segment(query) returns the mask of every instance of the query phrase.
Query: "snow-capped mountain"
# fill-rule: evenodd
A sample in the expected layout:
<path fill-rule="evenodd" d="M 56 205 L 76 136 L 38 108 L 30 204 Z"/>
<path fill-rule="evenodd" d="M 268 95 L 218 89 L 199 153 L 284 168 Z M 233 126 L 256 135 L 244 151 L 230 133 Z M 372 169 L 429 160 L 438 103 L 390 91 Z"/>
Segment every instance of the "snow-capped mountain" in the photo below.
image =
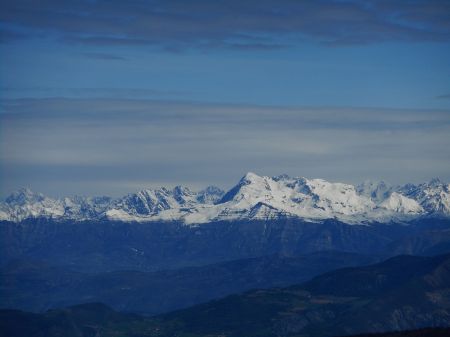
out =
<path fill-rule="evenodd" d="M 415 200 L 407 197 L 403 195 L 396 192 L 392 192 L 387 198 L 380 203 L 380 207 L 386 209 L 386 210 L 404 214 L 420 214 L 424 213 L 423 207 Z"/>
<path fill-rule="evenodd" d="M 67 197 L 60 199 L 54 199 L 47 197 L 42 194 L 33 192 L 29 189 L 23 188 L 11 194 L 4 202 L 0 203 L 0 220 L 19 221 L 29 218 L 36 218 L 40 217 L 56 219 L 64 219 L 85 220 L 97 218 L 99 214 L 104 213 L 111 205 L 112 198 L 107 197 L 82 197 L 76 196 L 71 198 Z"/>
<path fill-rule="evenodd" d="M 224 193 L 221 189 L 211 186 L 199 192 L 194 192 L 186 187 L 178 186 L 171 190 L 163 187 L 159 189 L 151 190 L 143 190 L 134 194 L 128 195 L 111 203 L 110 207 L 105 213 L 107 218 L 118 220 L 126 220 L 130 221 L 137 220 L 144 220 L 148 219 L 153 220 L 179 220 L 184 218 L 202 205 L 212 205 L 221 198 Z"/>
<path fill-rule="evenodd" d="M 415 200 L 423 207 L 426 212 L 433 213 L 444 213 L 448 214 L 450 209 L 450 184 L 445 184 L 436 178 L 427 183 L 423 183 L 418 185 L 408 184 L 400 188 L 399 192 L 408 197 Z"/>
<path fill-rule="evenodd" d="M 65 214 L 63 202 L 54 200 L 39 193 L 35 193 L 28 189 L 20 189 L 9 196 L 0 206 L 0 219 L 16 221 L 28 218 L 40 217 L 55 218 L 61 217 Z"/>
<path fill-rule="evenodd" d="M 393 187 L 383 181 L 377 182 L 370 181 L 366 181 L 356 187 L 356 191 L 360 194 L 366 196 L 370 198 L 376 202 L 381 202 L 388 198 L 393 191 Z"/>
<path fill-rule="evenodd" d="M 238 183 L 226 193 L 217 187 L 211 186 L 197 193 L 185 187 L 147 189 L 116 199 L 105 197 L 79 197 L 52 199 L 25 189 L 17 191 L 0 204 L 0 220 L 20 222 L 25 219 L 41 217 L 64 220 L 86 220 L 105 219 L 125 221 L 179 221 L 189 224 L 196 224 L 224 220 L 272 219 L 294 217 L 315 221 L 333 218 L 349 223 L 387 222 L 395 220 L 407 220 L 412 218 L 434 214 L 450 216 L 450 186 L 434 178 L 431 182 L 417 185 L 408 184 L 403 186 L 393 187 L 383 182 L 366 182 L 357 186 L 341 183 L 334 183 L 319 179 L 309 179 L 284 175 L 272 177 L 260 176 L 248 172 Z"/>

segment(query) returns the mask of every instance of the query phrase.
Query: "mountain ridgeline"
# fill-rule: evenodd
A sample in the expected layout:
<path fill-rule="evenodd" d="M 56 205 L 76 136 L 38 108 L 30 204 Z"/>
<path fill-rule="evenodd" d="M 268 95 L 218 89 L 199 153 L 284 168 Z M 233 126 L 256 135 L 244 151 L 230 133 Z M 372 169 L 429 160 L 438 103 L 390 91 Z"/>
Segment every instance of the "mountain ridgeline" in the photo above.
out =
<path fill-rule="evenodd" d="M 111 221 L 57 222 L 45 219 L 31 219 L 18 223 L 4 222 L 0 224 L 0 268 L 15 260 L 39 260 L 51 266 L 69 266 L 73 269 L 84 272 L 105 272 L 119 270 L 153 271 L 211 264 L 219 262 L 273 255 L 291 257 L 322 251 L 338 251 L 385 257 L 401 254 L 432 255 L 450 251 L 450 221 L 446 218 L 428 218 L 406 222 L 386 224 L 380 223 L 358 226 L 346 224 L 336 220 L 327 220 L 320 222 L 309 222 L 298 219 L 291 219 L 213 222 L 194 227 L 175 222 L 166 222 L 138 223 Z"/>
<path fill-rule="evenodd" d="M 167 314 L 150 318 L 129 314 L 121 314 L 101 304 L 88 304 L 57 310 L 52 310 L 42 314 L 34 314 L 13 310 L 0 310 L 0 330 L 10 337 L 41 336 L 121 336 L 164 337 L 175 336 L 220 337 L 280 337 L 297 336 L 310 337 L 341 336 L 361 333 L 421 329 L 415 332 L 405 333 L 406 336 L 446 336 L 450 330 L 441 328 L 450 326 L 450 255 L 430 257 L 399 256 L 380 263 L 362 267 L 340 269 L 317 277 L 308 282 L 286 288 L 277 288 L 266 290 L 254 290 Z"/>
<path fill-rule="evenodd" d="M 174 188 L 147 189 L 116 199 L 105 197 L 69 197 L 54 199 L 23 189 L 10 195 L 0 206 L 0 220 L 16 222 L 32 218 L 44 218 L 62 221 L 67 220 L 81 221 L 88 220 L 147 221 L 177 221 L 192 225 L 217 221 L 238 220 L 297 218 L 312 220 L 336 219 L 348 223 L 387 222 L 405 220 L 431 215 L 450 216 L 450 185 L 433 178 L 431 182 L 416 185 L 390 186 L 383 182 L 376 183 L 366 182 L 357 186 L 340 183 L 333 183 L 320 179 L 293 178 L 285 175 L 271 177 L 263 177 L 248 172 L 238 183 L 226 193 L 219 188 L 211 186 L 199 192 L 194 192 L 185 187 L 178 186 Z"/>
<path fill-rule="evenodd" d="M 285 288 L 251 291 L 241 295 L 235 295 L 219 300 L 162 316 L 161 326 L 167 329 L 168 334 L 181 331 L 198 336 L 275 336 L 324 336 L 347 335 L 365 332 L 376 332 L 446 326 L 450 326 L 450 255 L 431 257 L 398 256 L 381 263 L 364 267 L 348 268 L 330 272 L 317 277 L 302 285 Z"/>
<path fill-rule="evenodd" d="M 329 252 L 320 252 L 294 257 L 285 257 L 277 255 L 235 260 L 196 267 L 188 267 L 172 270 L 164 270 L 153 272 L 122 270 L 106 272 L 87 273 L 74 270 L 69 266 L 52 266 L 36 260 L 25 260 L 13 261 L 0 270 L 0 308 L 13 308 L 36 312 L 89 302 L 100 302 L 108 305 L 119 311 L 132 312 L 152 315 L 164 313 L 252 289 L 286 286 L 303 282 L 322 273 L 338 268 L 365 265 L 380 259 L 376 257 L 364 255 L 333 251 Z"/>

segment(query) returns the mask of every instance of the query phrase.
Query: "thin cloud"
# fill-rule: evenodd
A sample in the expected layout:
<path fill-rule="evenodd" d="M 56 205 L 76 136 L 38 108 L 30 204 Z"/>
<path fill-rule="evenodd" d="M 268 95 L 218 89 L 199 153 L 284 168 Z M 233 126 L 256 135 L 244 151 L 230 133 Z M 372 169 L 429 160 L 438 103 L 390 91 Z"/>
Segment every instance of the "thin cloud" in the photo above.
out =
<path fill-rule="evenodd" d="M 396 183 L 424 181 L 434 176 L 449 180 L 450 154 L 450 112 L 442 110 L 416 110 L 337 108 L 286 108 L 243 105 L 206 104 L 123 99 L 54 99 L 5 100 L 1 102 L 0 125 L 0 180 L 4 182 L 1 193 L 6 194 L 21 186 L 30 186 L 48 194 L 122 194 L 130 192 L 131 180 L 137 181 L 182 183 L 194 186 L 217 184 L 223 187 L 231 187 L 247 170 L 269 175 L 284 173 L 296 176 L 319 177 L 331 180 L 357 183 L 366 179 L 383 179 Z"/>
<path fill-rule="evenodd" d="M 128 59 L 124 57 L 113 54 L 107 53 L 87 52 L 83 53 L 82 54 L 82 55 L 88 58 L 102 60 L 121 61 L 127 61 Z"/>
<path fill-rule="evenodd" d="M 450 41 L 450 3 L 446 1 L 425 0 L 383 1 L 346 1 L 328 0 L 320 1 L 262 0 L 240 1 L 205 1 L 157 0 L 149 2 L 135 1 L 96 1 L 50 0 L 35 2 L 16 0 L 2 2 L 1 21 L 6 30 L 26 32 L 30 36 L 45 33 L 49 36 L 61 37 L 66 41 L 107 46 L 128 45 L 147 45 L 175 51 L 193 48 L 225 48 L 245 50 L 268 49 L 277 49 L 282 46 L 294 46 L 305 41 L 312 41 L 332 46 L 375 43 L 382 41 Z M 14 34 L 9 33 L 8 39 L 14 38 Z"/>
<path fill-rule="evenodd" d="M 166 90 L 146 88 L 104 88 L 98 87 L 88 88 L 34 87 L 28 87 L 18 88 L 14 87 L 0 86 L 0 91 L 9 94 L 9 96 L 14 96 L 21 97 L 16 100 L 4 100 L 5 106 L 14 101 L 23 103 L 29 101 L 33 101 L 35 95 L 37 94 L 39 98 L 45 97 L 52 98 L 52 101 L 65 100 L 69 101 L 73 98 L 82 98 L 95 99 L 93 98 L 138 99 L 177 98 L 192 94 L 192 92 L 171 90 Z M 47 101 L 44 98 L 41 102 Z M 58 99 L 54 98 L 56 97 L 61 97 Z"/>

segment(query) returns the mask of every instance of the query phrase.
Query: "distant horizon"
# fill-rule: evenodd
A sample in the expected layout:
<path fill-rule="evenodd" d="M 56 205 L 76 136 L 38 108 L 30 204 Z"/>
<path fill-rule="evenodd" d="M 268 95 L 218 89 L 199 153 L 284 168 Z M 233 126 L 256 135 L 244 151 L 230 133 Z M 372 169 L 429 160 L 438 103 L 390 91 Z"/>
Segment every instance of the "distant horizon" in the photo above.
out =
<path fill-rule="evenodd" d="M 0 195 L 4 196 L 18 187 L 29 186 L 50 195 L 83 194 L 98 194 L 119 195 L 146 186 L 182 184 L 196 188 L 213 184 L 222 187 L 230 186 L 235 179 L 244 173 L 252 170 L 266 175 L 289 174 L 356 184 L 365 180 L 383 180 L 391 182 L 423 182 L 435 177 L 450 180 L 450 156 L 446 155 L 450 147 L 450 111 L 433 109 L 313 108 L 277 107 L 254 105 L 166 102 L 148 100 L 100 99 L 50 99 L 0 101 L 0 120 L 0 177 L 3 183 L 0 188 Z"/>
<path fill-rule="evenodd" d="M 6 0 L 0 6 L 0 136 L 0 197 L 19 187 L 28 186 L 49 195 L 86 194 L 122 195 L 141 187 L 180 184 L 197 188 L 213 184 L 222 187 L 230 186 L 241 174 L 252 170 L 269 175 L 284 173 L 355 184 L 368 179 L 402 183 L 428 181 L 432 176 L 450 181 L 450 2 L 425 0 L 394 2 L 385 1 L 287 0 L 206 2 L 202 0 L 182 1 L 87 1 L 49 0 L 37 2 Z"/>

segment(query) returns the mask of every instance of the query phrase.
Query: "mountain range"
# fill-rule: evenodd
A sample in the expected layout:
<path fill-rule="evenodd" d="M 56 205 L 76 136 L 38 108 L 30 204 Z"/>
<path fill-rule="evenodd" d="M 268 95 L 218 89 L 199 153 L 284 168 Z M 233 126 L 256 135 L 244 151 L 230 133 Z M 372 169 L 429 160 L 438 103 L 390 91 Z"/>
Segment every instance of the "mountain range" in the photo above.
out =
<path fill-rule="evenodd" d="M 368 182 L 355 186 L 349 184 L 329 182 L 321 179 L 309 179 L 284 175 L 272 177 L 260 176 L 249 172 L 232 188 L 226 192 L 212 185 L 199 192 L 192 191 L 186 187 L 147 189 L 119 198 L 101 197 L 67 197 L 56 199 L 25 189 L 14 192 L 0 204 L 0 220 L 14 222 L 18 222 L 28 219 L 44 218 L 59 221 L 113 220 L 129 222 L 176 221 L 191 225 L 220 221 L 241 220 L 260 220 L 298 218 L 313 222 L 328 219 L 334 219 L 351 224 L 366 224 L 371 222 L 388 223 L 394 221 L 408 221 L 412 219 L 429 216 L 450 216 L 450 185 L 434 179 L 426 183 L 391 186 L 383 182 Z"/>
<path fill-rule="evenodd" d="M 450 325 L 450 255 L 430 257 L 398 256 L 374 265 L 341 269 L 320 275 L 303 284 L 285 288 L 277 288 L 266 290 L 254 290 L 190 308 L 162 316 L 160 327 L 166 330 L 167 336 L 176 334 L 189 333 L 196 336 L 217 336 L 224 335 L 230 337 L 247 336 L 325 336 L 348 335 L 365 332 L 377 332 L 413 329 L 428 327 L 441 327 Z"/>
<path fill-rule="evenodd" d="M 101 197 L 74 197 L 52 198 L 24 189 L 14 192 L 0 204 L 0 308 L 33 311 L 37 314 L 0 310 L 0 337 L 2 329 L 22 336 L 20 326 L 30 325 L 24 334 L 54 336 L 62 331 L 75 336 L 113 335 L 119 331 L 125 336 L 241 336 L 310 336 L 422 328 L 430 326 L 450 325 L 448 290 L 448 255 L 434 258 L 429 256 L 450 253 L 450 185 L 434 179 L 427 183 L 392 186 L 382 182 L 365 182 L 356 186 L 317 179 L 295 178 L 284 175 L 269 177 L 248 173 L 228 192 L 212 186 L 196 193 L 185 187 L 146 189 L 119 198 Z M 412 254 L 418 257 L 398 257 L 370 268 L 362 266 L 402 254 Z M 288 288 L 280 288 L 306 281 L 316 276 L 311 282 Z M 159 316 L 152 318 L 139 317 L 135 313 Z M 81 305 L 87 302 L 101 302 L 113 308 L 98 304 Z M 334 270 L 342 267 L 358 267 L 354 269 Z M 114 310 L 134 313 L 130 316 Z M 70 305 L 82 306 L 59 309 Z"/>
<path fill-rule="evenodd" d="M 73 266 L 53 266 L 37 260 L 14 260 L 0 270 L 0 308 L 13 308 L 36 312 L 89 302 L 101 302 L 119 311 L 139 313 L 147 315 L 155 315 L 187 307 L 251 289 L 286 286 L 303 282 L 322 273 L 344 267 L 365 265 L 378 261 L 380 257 L 334 251 L 327 251 L 292 257 L 274 255 L 228 261 L 202 266 L 148 272 L 133 270 L 118 270 L 106 272 L 82 272 L 74 270 Z"/>
<path fill-rule="evenodd" d="M 70 337 L 117 336 L 130 337 L 134 336 L 151 337 L 193 336 L 200 337 L 319 337 L 353 335 L 359 333 L 422 329 L 415 332 L 404 332 L 400 336 L 445 336 L 449 334 L 450 319 L 450 256 L 446 254 L 432 257 L 398 256 L 379 263 L 366 266 L 340 269 L 320 275 L 305 283 L 284 288 L 262 289 L 253 290 L 155 317 L 147 317 L 117 312 L 100 303 L 92 303 L 35 314 L 14 310 L 0 310 L 0 332 L 9 337 L 41 336 L 50 337 L 63 336 Z M 433 326 L 437 329 L 423 329 Z"/>
<path fill-rule="evenodd" d="M 196 193 L 185 187 L 147 189 L 118 198 L 102 197 L 77 197 L 52 198 L 24 189 L 14 192 L 0 204 L 0 308 L 28 310 L 35 314 L 0 309 L 0 332 L 8 331 L 18 336 L 28 335 L 109 336 L 229 336 L 326 336 L 450 325 L 448 278 L 449 256 L 429 257 L 450 252 L 450 185 L 434 179 L 426 183 L 391 186 L 383 182 L 366 182 L 356 186 L 317 179 L 293 178 L 285 175 L 269 177 L 248 173 L 228 192 L 212 186 Z M 362 266 L 403 254 L 411 254 L 417 257 L 401 256 L 373 266 Z M 148 318 L 135 314 L 160 315 Z M 82 304 L 88 302 L 100 302 L 105 304 Z M 343 267 L 355 268 L 332 271 Z"/>

